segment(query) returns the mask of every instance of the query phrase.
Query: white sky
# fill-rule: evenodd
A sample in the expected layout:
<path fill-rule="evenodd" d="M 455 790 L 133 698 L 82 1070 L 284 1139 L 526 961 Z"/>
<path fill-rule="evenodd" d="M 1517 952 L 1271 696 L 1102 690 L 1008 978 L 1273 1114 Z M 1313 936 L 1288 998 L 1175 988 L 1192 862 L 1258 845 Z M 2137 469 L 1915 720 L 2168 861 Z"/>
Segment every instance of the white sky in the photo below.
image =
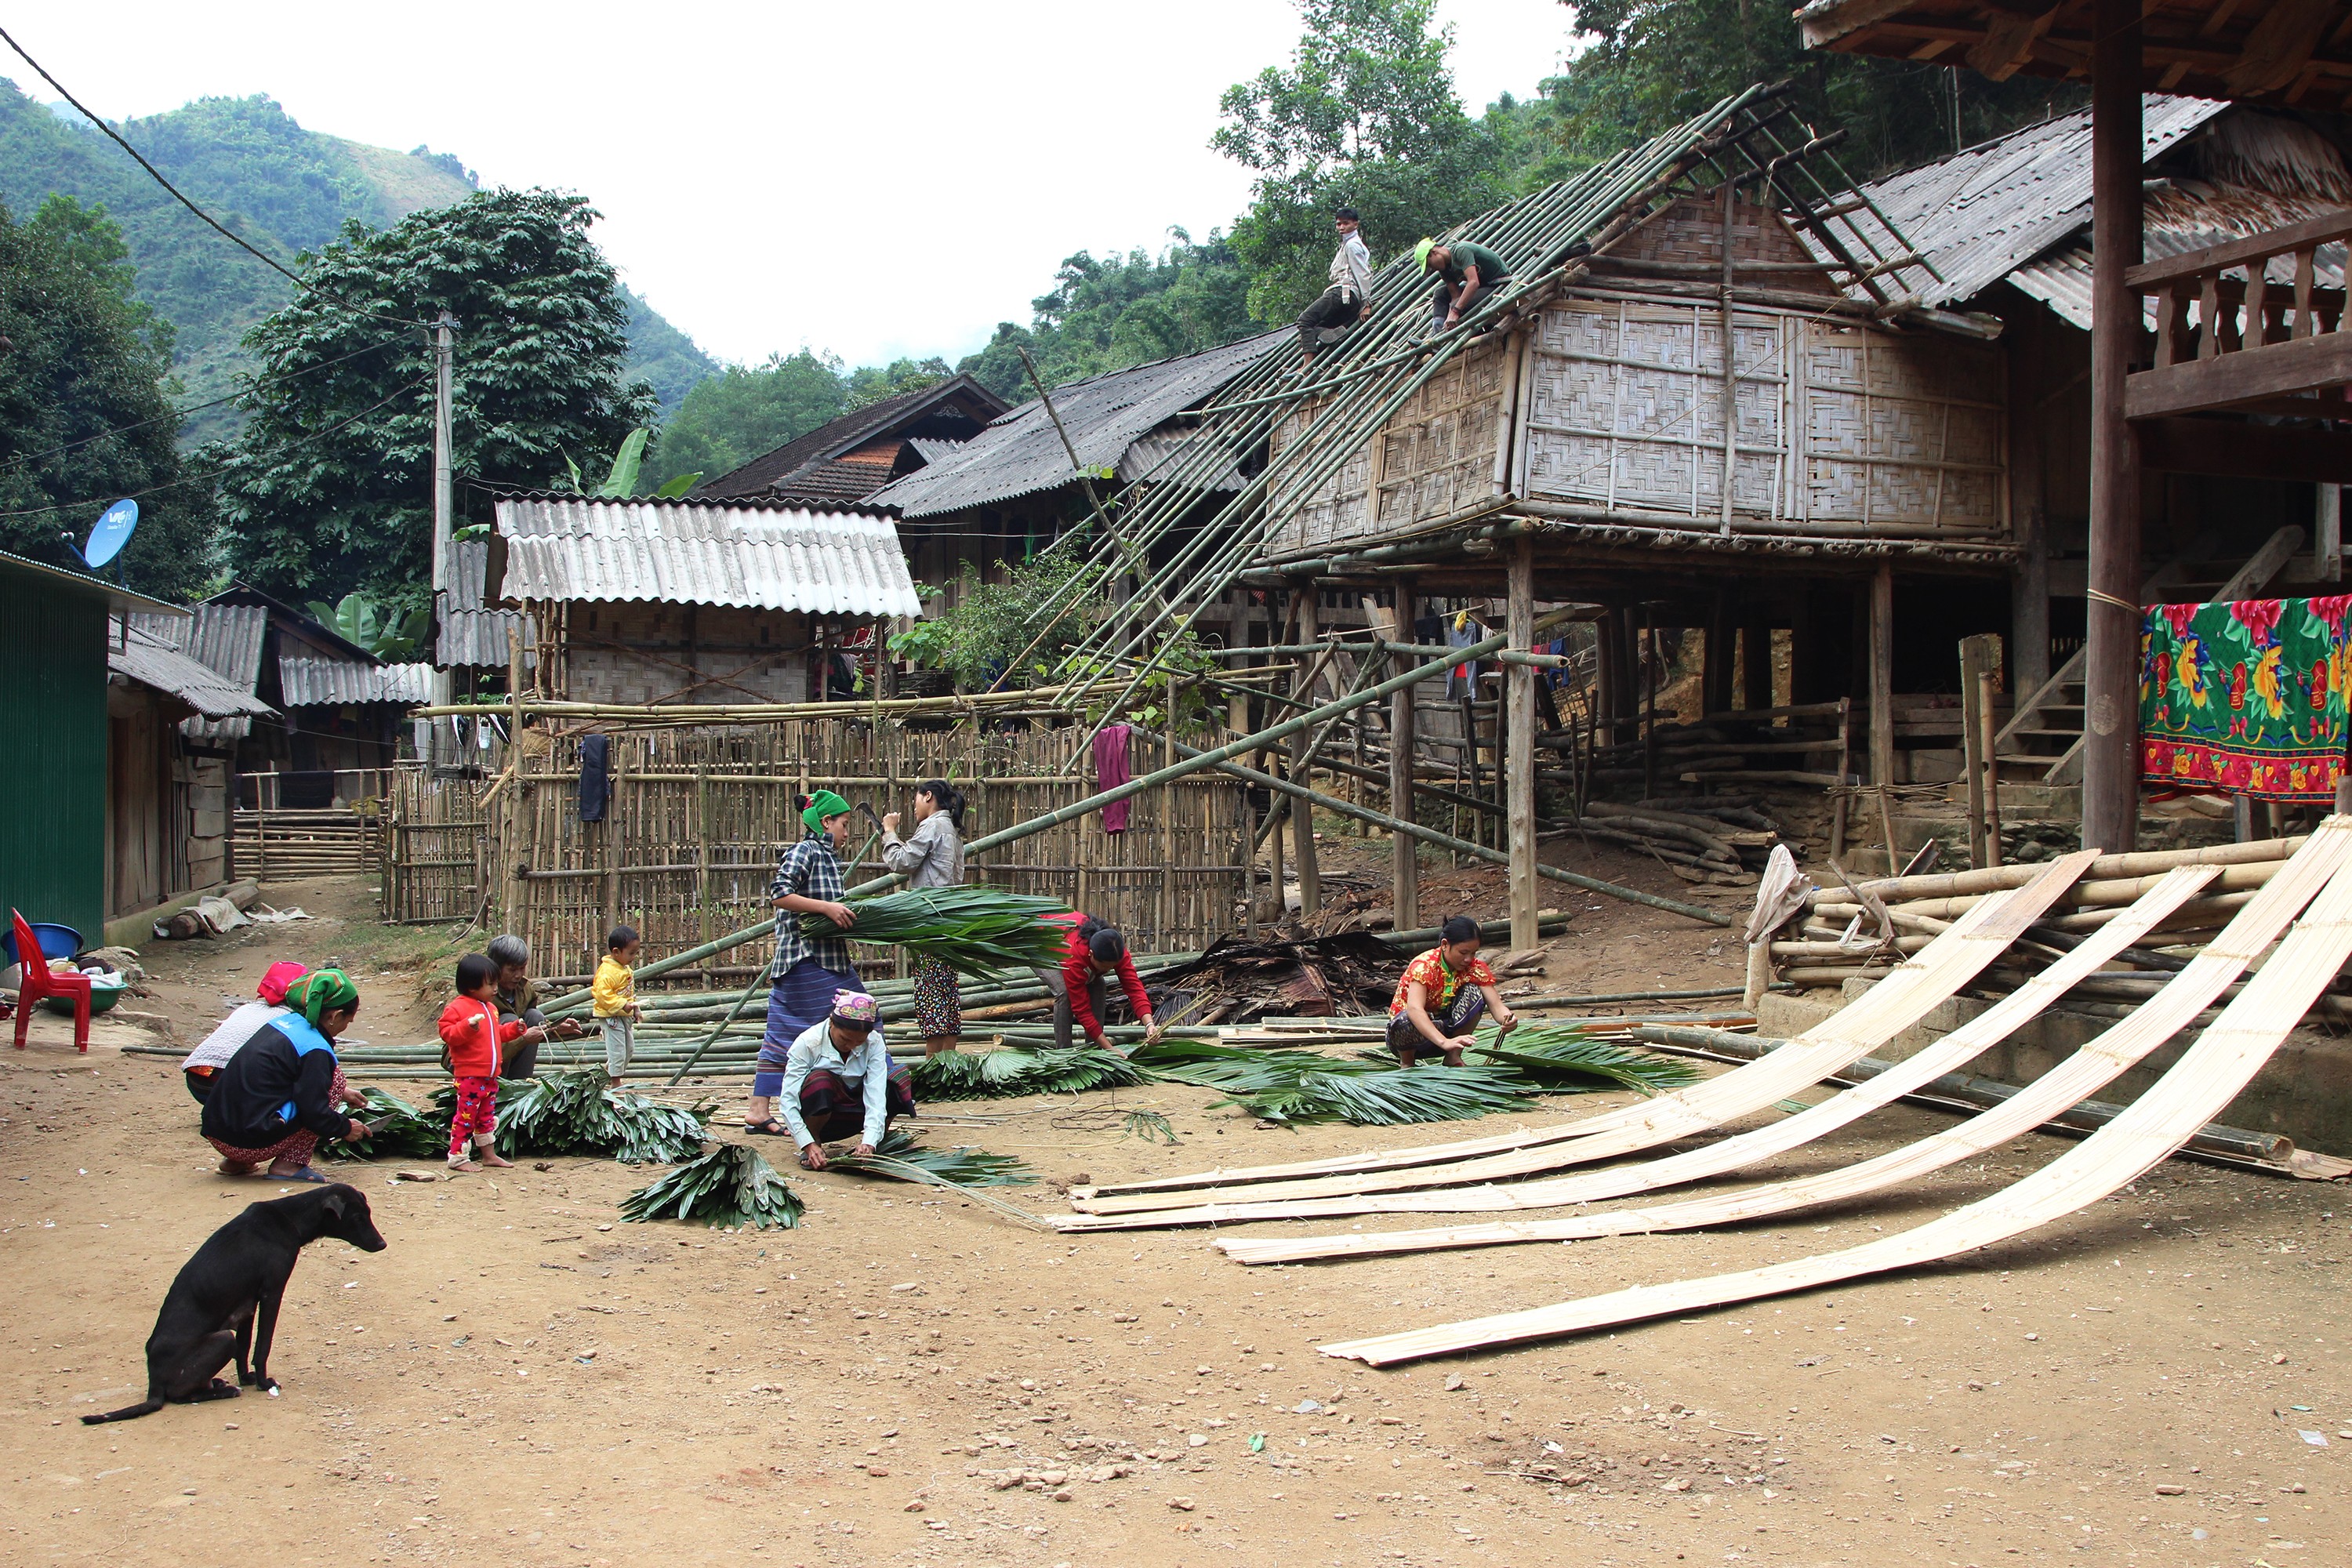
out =
<path fill-rule="evenodd" d="M 1289 0 L 1194 0 L 1181 7 L 1062 0 L 815 4 L 680 0 L 664 6 L 414 0 L 395 7 L 254 0 L 117 0 L 110 5 L 47 5 L 9 20 L 10 32 L 85 103 L 110 119 L 156 112 L 204 95 L 270 94 L 307 128 L 385 146 L 454 152 L 488 184 L 551 185 L 586 193 L 605 216 L 596 236 L 634 287 L 715 355 L 747 362 L 806 344 L 857 363 L 975 350 L 1003 319 L 1023 321 L 1065 255 L 1160 246 L 1171 224 L 1202 237 L 1245 205 L 1247 175 L 1207 148 L 1223 89 L 1288 58 L 1299 24 Z M 1570 16 L 1557 0 L 1440 0 L 1440 16 L 1454 26 L 1456 83 L 1474 111 L 1506 90 L 1524 96 L 1558 66 Z M 40 100 L 53 95 L 15 56 L 0 52 L 0 71 Z"/>

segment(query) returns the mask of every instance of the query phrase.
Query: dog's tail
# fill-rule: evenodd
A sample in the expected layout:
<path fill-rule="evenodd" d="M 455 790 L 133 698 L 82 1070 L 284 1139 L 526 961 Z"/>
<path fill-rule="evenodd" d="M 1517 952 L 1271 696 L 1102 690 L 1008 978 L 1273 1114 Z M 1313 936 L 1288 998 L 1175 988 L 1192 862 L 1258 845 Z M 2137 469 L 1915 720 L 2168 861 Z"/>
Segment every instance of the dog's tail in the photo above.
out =
<path fill-rule="evenodd" d="M 84 1425 L 96 1425 L 131 1419 L 148 1415 L 163 1408 L 163 1401 L 150 1399 L 110 1413 L 88 1415 L 79 1417 Z"/>

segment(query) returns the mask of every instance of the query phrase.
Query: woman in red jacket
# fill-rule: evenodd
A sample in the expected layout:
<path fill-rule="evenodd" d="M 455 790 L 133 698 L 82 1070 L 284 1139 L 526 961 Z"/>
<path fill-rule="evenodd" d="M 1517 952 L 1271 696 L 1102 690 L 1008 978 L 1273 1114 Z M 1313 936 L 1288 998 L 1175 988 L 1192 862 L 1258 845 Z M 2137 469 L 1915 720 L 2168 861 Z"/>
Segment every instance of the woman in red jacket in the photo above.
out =
<path fill-rule="evenodd" d="M 1145 1044 L 1156 1043 L 1161 1034 L 1148 994 L 1141 984 L 1121 932 L 1098 919 L 1076 911 L 1049 919 L 1070 929 L 1059 970 L 1038 969 L 1034 972 L 1055 996 L 1055 1045 L 1066 1049 L 1072 1043 L 1074 1024 L 1083 1030 L 1089 1043 L 1099 1048 L 1110 1048 L 1100 1019 L 1107 999 L 1103 981 L 1115 971 L 1135 1017 L 1146 1027 Z"/>
<path fill-rule="evenodd" d="M 485 955 L 468 952 L 460 959 L 456 973 L 457 997 L 447 1004 L 437 1026 L 457 1091 L 447 1163 L 453 1172 L 471 1173 L 488 1166 L 504 1168 L 510 1164 L 495 1152 L 496 1106 L 502 1046 L 515 1042 L 540 1043 L 546 1037 L 544 1029 L 528 1027 L 519 1020 L 500 1024 L 497 1000 L 499 966 Z M 468 1158 L 468 1141 L 473 1144 L 473 1157 Z"/>

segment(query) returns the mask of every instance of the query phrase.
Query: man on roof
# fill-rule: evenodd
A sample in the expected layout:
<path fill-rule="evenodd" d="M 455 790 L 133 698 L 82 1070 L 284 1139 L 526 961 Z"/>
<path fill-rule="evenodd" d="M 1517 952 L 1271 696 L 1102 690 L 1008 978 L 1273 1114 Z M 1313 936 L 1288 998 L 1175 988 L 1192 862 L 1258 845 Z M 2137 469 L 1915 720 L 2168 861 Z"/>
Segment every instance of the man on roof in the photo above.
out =
<path fill-rule="evenodd" d="M 1454 327 L 1478 304 L 1509 280 L 1508 264 L 1489 247 L 1465 239 L 1439 243 L 1424 237 L 1415 248 L 1425 273 L 1436 273 L 1440 285 L 1433 295 L 1433 334 Z"/>
<path fill-rule="evenodd" d="M 1302 364 L 1309 364 L 1322 346 L 1338 342 L 1358 321 L 1370 317 L 1372 268 L 1369 250 L 1359 232 L 1359 215 L 1354 207 L 1341 206 L 1334 214 L 1335 227 L 1339 237 L 1328 270 L 1329 287 L 1300 313 L 1297 321 L 1302 353 Z"/>

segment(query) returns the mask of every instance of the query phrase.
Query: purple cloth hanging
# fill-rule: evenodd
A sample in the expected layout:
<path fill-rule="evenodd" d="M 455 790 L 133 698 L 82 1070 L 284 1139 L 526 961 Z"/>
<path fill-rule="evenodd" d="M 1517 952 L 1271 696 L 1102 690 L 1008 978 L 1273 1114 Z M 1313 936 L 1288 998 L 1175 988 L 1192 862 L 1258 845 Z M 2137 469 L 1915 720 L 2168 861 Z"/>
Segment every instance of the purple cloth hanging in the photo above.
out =
<path fill-rule="evenodd" d="M 1094 737 L 1092 743 L 1097 793 L 1127 784 L 1132 777 L 1129 755 L 1129 725 L 1122 724 L 1105 725 Z M 1129 801 L 1123 800 L 1102 807 L 1101 816 L 1104 833 L 1113 835 L 1125 832 L 1129 826 Z"/>

